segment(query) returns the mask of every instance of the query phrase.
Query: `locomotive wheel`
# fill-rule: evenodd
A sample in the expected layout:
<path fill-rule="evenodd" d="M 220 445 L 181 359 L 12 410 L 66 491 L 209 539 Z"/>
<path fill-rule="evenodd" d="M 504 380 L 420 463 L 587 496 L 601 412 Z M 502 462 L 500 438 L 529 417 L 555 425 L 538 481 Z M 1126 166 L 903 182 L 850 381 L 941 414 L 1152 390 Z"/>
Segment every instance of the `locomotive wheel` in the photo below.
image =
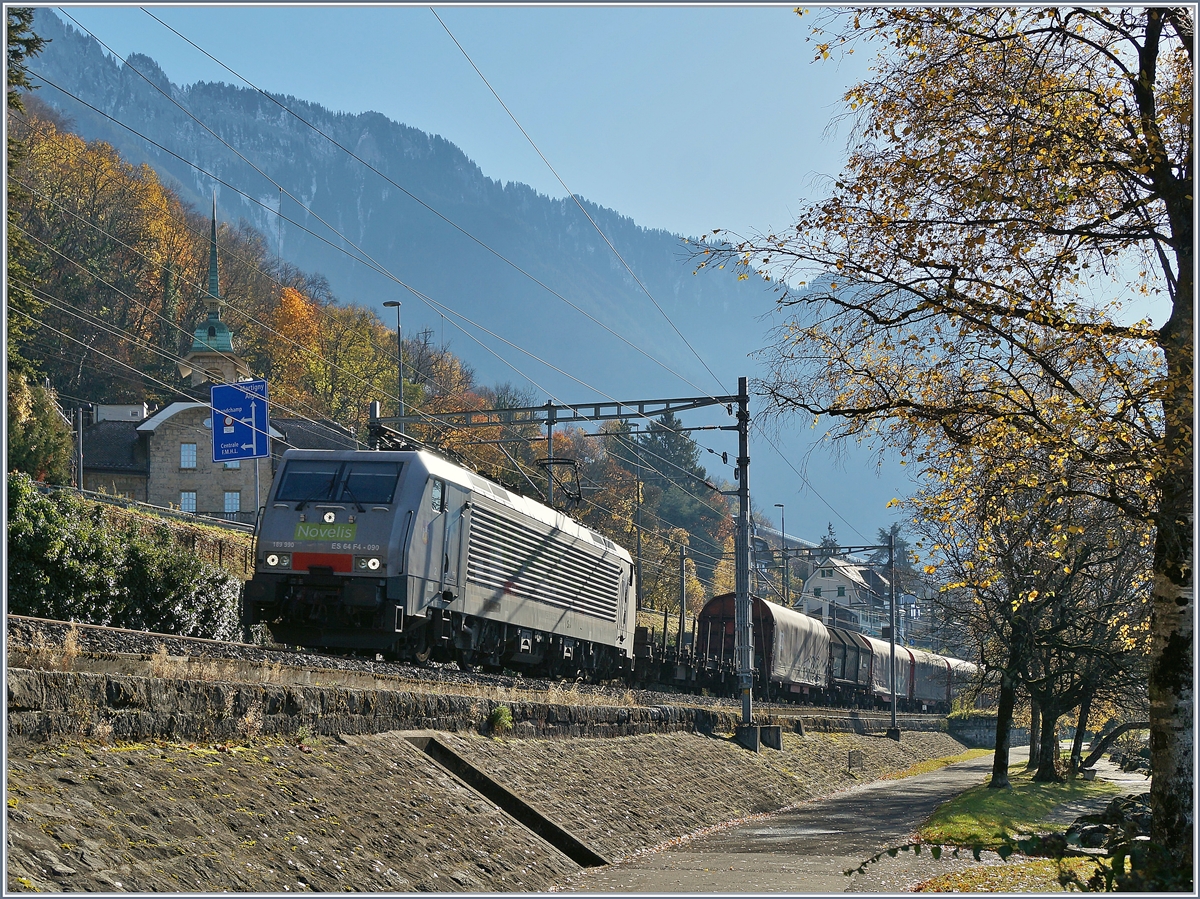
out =
<path fill-rule="evenodd" d="M 424 665 L 428 663 L 432 655 L 432 647 L 425 645 L 418 649 L 414 649 L 412 653 L 412 657 L 415 662 L 420 665 Z"/>

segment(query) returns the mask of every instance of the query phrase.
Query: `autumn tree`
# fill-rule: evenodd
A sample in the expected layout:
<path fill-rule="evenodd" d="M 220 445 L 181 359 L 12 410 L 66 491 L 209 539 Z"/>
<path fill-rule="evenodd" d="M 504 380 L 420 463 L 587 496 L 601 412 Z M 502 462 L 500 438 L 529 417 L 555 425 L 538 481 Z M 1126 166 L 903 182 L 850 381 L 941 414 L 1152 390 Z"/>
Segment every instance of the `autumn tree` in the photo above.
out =
<path fill-rule="evenodd" d="M 640 472 L 645 488 L 645 508 L 667 528 L 682 528 L 688 533 L 699 576 L 704 579 L 711 578 L 713 570 L 720 558 L 724 540 L 732 531 L 732 519 L 729 505 L 724 496 L 716 492 L 704 467 L 699 464 L 700 448 L 685 430 L 681 421 L 672 413 L 668 412 L 655 421 L 641 434 L 626 432 L 622 444 L 612 446 L 611 451 L 629 472 Z"/>
<path fill-rule="evenodd" d="M 930 470 L 945 469 L 956 455 L 972 450 L 1004 458 L 1014 487 L 1035 489 L 1068 472 L 1084 492 L 1155 528 L 1151 665 L 1150 669 L 1153 837 L 1190 884 L 1193 828 L 1193 676 L 1192 495 L 1194 22 L 1189 8 L 875 8 L 831 11 L 816 32 L 818 57 L 876 40 L 883 48 L 869 78 L 846 93 L 856 130 L 847 167 L 826 198 L 804 209 L 788 233 L 716 238 L 704 261 L 733 259 L 784 284 L 780 308 L 791 317 L 770 352 L 771 372 L 761 386 L 777 409 L 830 418 L 833 436 L 884 440 Z M 1160 325 L 1140 317 L 1138 300 L 1158 297 L 1168 308 Z M 1022 464 L 1031 455 L 1046 460 L 1037 472 Z"/>
<path fill-rule="evenodd" d="M 7 11 L 6 31 L 7 47 L 7 84 L 6 107 L 8 119 L 7 144 L 7 241 L 6 254 L 7 300 L 10 310 L 19 313 L 9 317 L 6 336 L 8 366 L 10 370 L 18 370 L 29 364 L 22 358 L 21 343 L 40 307 L 33 294 L 32 279 L 27 264 L 35 250 L 17 225 L 19 208 L 28 202 L 28 194 L 14 178 L 15 171 L 28 154 L 26 142 L 17 134 L 17 120 L 25 111 L 22 94 L 32 89 L 25 66 L 26 60 L 40 52 L 46 42 L 32 32 L 33 8 L 9 7 Z"/>
<path fill-rule="evenodd" d="M 171 272 L 194 270 L 197 264 L 196 240 L 185 227 L 186 214 L 176 195 L 162 185 L 148 166 L 131 166 L 103 142 L 87 143 L 50 120 L 28 116 L 14 129 L 28 149 L 10 177 L 25 193 L 16 205 L 14 229 L 33 248 L 27 264 L 31 288 L 41 307 L 37 322 L 28 324 L 33 355 L 58 389 L 103 396 L 109 401 L 135 401 L 164 396 L 160 382 L 175 380 L 175 348 L 163 348 L 163 325 L 179 333 L 183 327 L 163 312 Z"/>
<path fill-rule="evenodd" d="M 724 540 L 723 547 L 723 553 L 721 559 L 714 568 L 712 588 L 712 595 L 716 596 L 735 592 L 735 554 L 734 537 L 731 535 Z"/>
<path fill-rule="evenodd" d="M 1127 690 L 1130 685 L 1122 673 L 1136 667 L 1147 646 L 1146 619 L 1150 535 L 1148 527 L 1135 528 L 1111 506 L 1074 491 L 1069 478 L 1053 486 L 1013 489 L 1005 472 L 998 479 L 989 472 L 989 460 L 980 458 L 951 470 L 907 502 L 914 509 L 928 576 L 941 576 L 944 589 L 939 603 L 947 617 L 967 626 L 982 649 L 985 671 L 1000 682 L 992 787 L 1007 787 L 1008 736 L 1020 689 L 1035 700 L 1042 722 L 1035 780 L 1058 780 L 1055 726 L 1058 719 L 1099 695 L 1110 695 L 1114 683 Z"/>
<path fill-rule="evenodd" d="M 23 370 L 10 370 L 8 376 L 7 411 L 7 472 L 20 471 L 41 482 L 66 486 L 72 481 L 73 430 L 58 406 L 57 397 L 52 388 L 32 381 L 31 375 Z"/>

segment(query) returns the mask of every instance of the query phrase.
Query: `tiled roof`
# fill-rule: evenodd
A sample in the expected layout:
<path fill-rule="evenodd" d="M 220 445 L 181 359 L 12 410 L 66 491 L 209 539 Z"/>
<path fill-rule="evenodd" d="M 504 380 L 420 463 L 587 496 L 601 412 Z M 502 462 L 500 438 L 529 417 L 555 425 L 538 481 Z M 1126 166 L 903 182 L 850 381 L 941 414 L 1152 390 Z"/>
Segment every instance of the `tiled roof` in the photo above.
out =
<path fill-rule="evenodd" d="M 272 418 L 271 422 L 272 428 L 281 432 L 284 436 L 285 448 L 310 449 L 358 449 L 359 445 L 352 434 L 340 425 L 328 420 L 314 421 L 298 418 Z"/>
<path fill-rule="evenodd" d="M 114 470 L 147 473 L 147 461 L 141 448 L 137 428 L 139 423 L 130 421 L 105 420 L 96 423 L 84 429 L 83 438 L 84 468 Z"/>

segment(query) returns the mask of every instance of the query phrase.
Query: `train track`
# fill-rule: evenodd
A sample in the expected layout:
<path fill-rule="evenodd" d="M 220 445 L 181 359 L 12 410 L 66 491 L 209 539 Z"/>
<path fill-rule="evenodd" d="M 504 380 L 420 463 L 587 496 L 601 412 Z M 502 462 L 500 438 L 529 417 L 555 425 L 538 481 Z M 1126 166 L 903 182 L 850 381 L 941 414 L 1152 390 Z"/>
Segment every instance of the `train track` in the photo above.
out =
<path fill-rule="evenodd" d="M 55 653 L 61 658 L 69 638 L 73 645 L 68 652 L 95 659 L 146 659 L 165 652 L 169 657 L 203 661 L 235 662 L 244 665 L 371 676 L 381 679 L 428 685 L 429 689 L 450 687 L 487 688 L 535 693 L 562 689 L 563 682 L 508 673 L 461 672 L 455 664 L 430 663 L 424 666 L 352 655 L 335 655 L 277 646 L 268 646 L 132 630 L 92 624 L 60 621 L 9 614 L 7 618 L 7 647 L 10 658 L 16 654 L 29 654 L 31 650 Z M 616 705 L 664 706 L 685 705 L 740 710 L 740 700 L 694 694 L 677 690 L 631 689 L 623 684 L 590 684 L 573 682 L 571 690 L 596 705 L 607 700 Z M 844 709 L 757 702 L 757 707 L 778 718 L 797 719 L 816 717 L 844 719 L 885 712 L 857 712 Z M 903 714 L 898 718 L 912 722 L 926 722 L 939 716 Z"/>

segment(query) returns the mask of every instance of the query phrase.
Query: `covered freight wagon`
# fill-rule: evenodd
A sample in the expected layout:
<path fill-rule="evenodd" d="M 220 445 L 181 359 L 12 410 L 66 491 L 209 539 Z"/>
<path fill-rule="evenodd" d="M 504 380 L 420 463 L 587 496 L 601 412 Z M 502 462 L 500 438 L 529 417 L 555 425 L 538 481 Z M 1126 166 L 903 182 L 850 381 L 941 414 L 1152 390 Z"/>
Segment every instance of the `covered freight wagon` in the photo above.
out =
<path fill-rule="evenodd" d="M 751 617 L 754 645 L 754 666 L 760 680 L 760 690 L 770 684 L 773 691 L 802 695 L 823 693 L 827 686 L 830 639 L 828 630 L 818 621 L 801 613 L 756 597 L 751 597 Z M 697 651 L 708 667 L 719 661 L 736 660 L 735 647 L 736 611 L 734 594 L 724 594 L 709 601 L 699 614 L 696 643 Z"/>
<path fill-rule="evenodd" d="M 950 667 L 946 658 L 918 649 L 907 649 L 913 659 L 911 679 L 908 692 L 909 707 L 913 711 L 948 711 L 950 699 L 949 687 Z"/>
<path fill-rule="evenodd" d="M 872 659 L 870 682 L 870 693 L 878 704 L 891 704 L 892 696 L 891 646 L 890 641 L 885 641 L 862 634 L 862 638 L 870 648 Z M 907 697 L 907 685 L 911 680 L 912 657 L 908 649 L 900 645 L 895 645 L 895 659 L 896 681 L 902 688 L 897 697 L 898 702 Z"/>

